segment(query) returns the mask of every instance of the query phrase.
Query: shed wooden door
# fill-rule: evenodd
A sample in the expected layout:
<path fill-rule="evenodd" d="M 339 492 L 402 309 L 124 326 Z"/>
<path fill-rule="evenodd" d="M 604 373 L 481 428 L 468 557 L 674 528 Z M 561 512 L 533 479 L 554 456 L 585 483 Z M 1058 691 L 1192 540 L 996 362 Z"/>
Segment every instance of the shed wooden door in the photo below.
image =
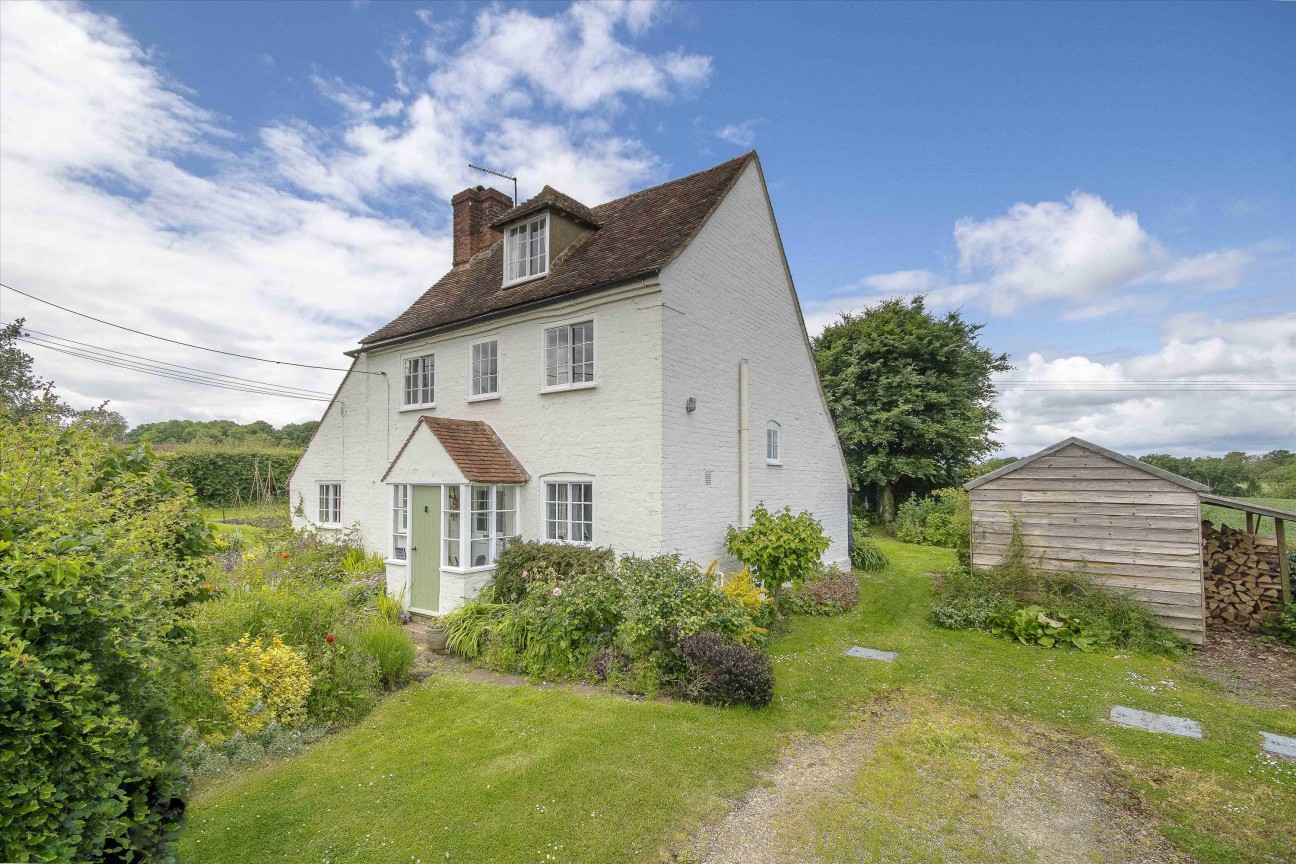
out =
<path fill-rule="evenodd" d="M 439 591 L 441 486 L 413 486 L 411 493 L 410 534 L 411 560 L 410 567 L 410 594 L 409 605 L 412 610 L 435 613 L 439 611 Z"/>

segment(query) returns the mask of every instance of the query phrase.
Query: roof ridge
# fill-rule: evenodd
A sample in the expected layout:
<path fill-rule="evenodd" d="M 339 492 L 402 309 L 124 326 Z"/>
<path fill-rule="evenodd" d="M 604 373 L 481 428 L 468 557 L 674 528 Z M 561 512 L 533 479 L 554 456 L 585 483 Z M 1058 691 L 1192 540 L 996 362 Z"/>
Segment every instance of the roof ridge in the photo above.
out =
<path fill-rule="evenodd" d="M 704 174 L 708 174 L 757 157 L 757 151 L 753 149 L 737 157 L 701 170 L 654 185 L 602 203 L 594 206 L 593 210 L 597 211 L 601 208 L 633 199 L 661 189 L 667 186 L 689 180 Z"/>

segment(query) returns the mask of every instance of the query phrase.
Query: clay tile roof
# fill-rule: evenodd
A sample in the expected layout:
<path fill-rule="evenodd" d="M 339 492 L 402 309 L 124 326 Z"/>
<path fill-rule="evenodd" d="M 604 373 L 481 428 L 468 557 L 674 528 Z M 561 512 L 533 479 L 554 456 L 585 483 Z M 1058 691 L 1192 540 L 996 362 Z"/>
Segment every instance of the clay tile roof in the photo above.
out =
<path fill-rule="evenodd" d="M 424 416 L 414 427 L 384 475 L 383 480 L 390 474 L 422 424 L 434 434 L 466 479 L 474 483 L 493 484 L 518 484 L 527 482 L 528 474 L 495 433 L 492 427 L 483 421 Z"/>
<path fill-rule="evenodd" d="M 550 273 L 545 277 L 507 288 L 503 287 L 503 237 L 488 250 L 449 271 L 396 319 L 362 339 L 362 346 L 445 327 L 477 317 L 659 272 L 691 241 L 755 155 L 753 151 L 716 167 L 594 207 L 592 213 L 600 227 L 575 243 L 551 263 Z M 531 204 L 535 197 L 510 213 Z"/>
<path fill-rule="evenodd" d="M 595 228 L 601 224 L 594 212 L 583 204 L 551 187 L 546 185 L 538 194 L 508 211 L 491 223 L 491 227 L 498 229 L 531 214 L 547 208 L 551 208 L 562 212 L 574 219 Z"/>

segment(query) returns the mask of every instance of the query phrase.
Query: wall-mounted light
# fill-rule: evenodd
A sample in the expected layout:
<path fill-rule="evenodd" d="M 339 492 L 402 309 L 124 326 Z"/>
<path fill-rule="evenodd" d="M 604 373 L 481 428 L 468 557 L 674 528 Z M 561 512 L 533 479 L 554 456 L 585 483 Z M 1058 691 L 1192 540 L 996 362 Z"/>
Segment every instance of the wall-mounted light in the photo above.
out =
<path fill-rule="evenodd" d="M 691 413 L 695 411 L 697 405 L 695 397 L 689 397 L 686 399 L 685 408 L 687 413 Z"/>

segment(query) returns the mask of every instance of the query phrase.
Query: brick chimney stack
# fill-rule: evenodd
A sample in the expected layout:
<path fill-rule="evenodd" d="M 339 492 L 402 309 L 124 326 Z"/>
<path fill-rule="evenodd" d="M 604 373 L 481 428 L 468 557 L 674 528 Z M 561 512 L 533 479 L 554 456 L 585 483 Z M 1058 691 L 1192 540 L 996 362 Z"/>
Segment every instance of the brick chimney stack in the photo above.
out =
<path fill-rule="evenodd" d="M 511 198 L 497 190 L 479 185 L 456 194 L 451 200 L 453 211 L 453 265 L 457 266 L 467 261 L 479 252 L 489 249 L 501 234 L 489 225 L 514 206 Z"/>

